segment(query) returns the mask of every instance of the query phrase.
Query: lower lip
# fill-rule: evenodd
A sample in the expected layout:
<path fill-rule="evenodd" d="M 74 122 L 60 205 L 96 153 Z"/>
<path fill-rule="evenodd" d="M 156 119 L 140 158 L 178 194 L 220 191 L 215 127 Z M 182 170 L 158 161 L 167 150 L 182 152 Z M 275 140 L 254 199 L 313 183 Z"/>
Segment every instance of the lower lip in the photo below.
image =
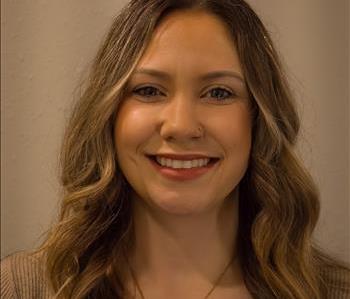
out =
<path fill-rule="evenodd" d="M 210 163 L 205 166 L 186 169 L 180 168 L 182 169 L 176 169 L 159 165 L 155 160 L 149 157 L 148 158 L 149 160 L 155 169 L 167 178 L 174 180 L 180 181 L 184 181 L 196 179 L 213 169 L 213 168 L 218 162 L 218 160 L 213 163 Z"/>

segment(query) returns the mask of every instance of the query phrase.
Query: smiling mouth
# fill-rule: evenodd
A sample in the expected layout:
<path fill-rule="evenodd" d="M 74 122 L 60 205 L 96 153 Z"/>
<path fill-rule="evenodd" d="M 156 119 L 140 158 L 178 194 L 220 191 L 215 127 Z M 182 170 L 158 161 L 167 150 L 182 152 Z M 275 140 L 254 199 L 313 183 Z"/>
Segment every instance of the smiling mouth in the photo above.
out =
<path fill-rule="evenodd" d="M 216 163 L 221 159 L 219 158 L 209 158 L 209 161 L 207 165 L 205 166 L 207 167 L 212 165 Z M 158 164 L 158 165 L 162 167 L 167 167 L 162 165 L 157 161 L 157 160 L 155 155 L 147 155 L 147 158 L 151 159 L 153 161 Z"/>

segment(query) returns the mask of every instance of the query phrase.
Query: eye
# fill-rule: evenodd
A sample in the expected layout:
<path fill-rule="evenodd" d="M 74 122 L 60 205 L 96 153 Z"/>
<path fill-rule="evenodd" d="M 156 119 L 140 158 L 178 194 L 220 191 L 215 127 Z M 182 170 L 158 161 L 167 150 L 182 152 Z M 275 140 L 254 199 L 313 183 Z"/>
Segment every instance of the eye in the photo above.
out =
<path fill-rule="evenodd" d="M 204 95 L 206 98 L 209 93 L 209 97 L 212 97 L 218 100 L 225 100 L 233 98 L 235 95 L 230 91 L 224 88 L 220 87 L 217 87 L 212 89 Z"/>
<path fill-rule="evenodd" d="M 207 92 L 204 96 L 205 97 L 213 98 L 220 101 L 224 101 L 232 99 L 235 95 L 235 94 L 225 88 L 219 87 L 215 87 L 217 88 L 213 88 Z M 145 98 L 148 98 L 160 96 L 165 96 L 165 94 L 161 92 L 158 88 L 151 86 L 142 86 L 144 87 L 137 88 L 133 90 L 133 93 Z"/>
<path fill-rule="evenodd" d="M 147 97 L 145 98 L 157 96 L 164 95 L 159 89 L 152 86 L 143 86 L 145 87 L 137 88 L 132 92 L 143 97 Z"/>

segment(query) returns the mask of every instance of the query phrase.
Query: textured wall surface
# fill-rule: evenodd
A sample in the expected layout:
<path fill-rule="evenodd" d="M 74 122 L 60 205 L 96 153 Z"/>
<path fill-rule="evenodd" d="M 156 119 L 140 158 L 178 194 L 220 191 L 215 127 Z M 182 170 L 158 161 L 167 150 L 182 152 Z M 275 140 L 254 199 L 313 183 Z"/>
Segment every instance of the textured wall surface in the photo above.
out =
<path fill-rule="evenodd" d="M 75 87 L 88 66 L 114 15 L 126 1 L 60 0 L 3 0 L 1 4 L 1 114 L 1 198 L 1 256 L 19 250 L 32 248 L 38 244 L 41 235 L 53 220 L 56 214 L 59 195 L 56 165 L 59 145 Z M 298 100 L 303 123 L 303 128 L 299 146 L 301 154 L 320 187 L 322 206 L 322 213 L 315 237 L 320 244 L 334 254 L 350 262 L 349 214 L 349 190 L 350 181 L 349 172 L 349 67 L 349 4 L 347 0 L 337 0 L 337 5 L 327 0 L 263 0 L 250 0 L 267 25 L 282 55 Z"/>

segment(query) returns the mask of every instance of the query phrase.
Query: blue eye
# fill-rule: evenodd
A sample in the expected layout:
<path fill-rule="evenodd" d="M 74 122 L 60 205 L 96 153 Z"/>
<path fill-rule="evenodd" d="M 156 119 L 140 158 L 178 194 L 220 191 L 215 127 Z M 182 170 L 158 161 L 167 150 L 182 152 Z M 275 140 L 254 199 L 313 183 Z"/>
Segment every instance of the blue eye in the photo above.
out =
<path fill-rule="evenodd" d="M 205 97 L 214 98 L 214 99 L 219 101 L 223 101 L 231 99 L 236 95 L 224 88 L 220 87 L 216 87 L 208 91 L 204 96 Z M 148 98 L 160 96 L 165 96 L 165 94 L 161 92 L 158 88 L 151 86 L 143 86 L 145 87 L 136 88 L 133 92 L 133 93 L 145 98 Z"/>
<path fill-rule="evenodd" d="M 150 86 L 146 86 L 144 87 L 138 88 L 133 91 L 133 93 L 135 93 L 141 96 L 146 97 L 150 97 L 155 96 L 164 95 L 160 90 L 154 87 Z"/>
<path fill-rule="evenodd" d="M 214 88 L 209 91 L 209 92 L 205 95 L 210 94 L 210 96 L 215 98 L 219 100 L 224 100 L 232 98 L 234 95 L 234 94 L 226 89 L 217 87 L 219 88 Z"/>

